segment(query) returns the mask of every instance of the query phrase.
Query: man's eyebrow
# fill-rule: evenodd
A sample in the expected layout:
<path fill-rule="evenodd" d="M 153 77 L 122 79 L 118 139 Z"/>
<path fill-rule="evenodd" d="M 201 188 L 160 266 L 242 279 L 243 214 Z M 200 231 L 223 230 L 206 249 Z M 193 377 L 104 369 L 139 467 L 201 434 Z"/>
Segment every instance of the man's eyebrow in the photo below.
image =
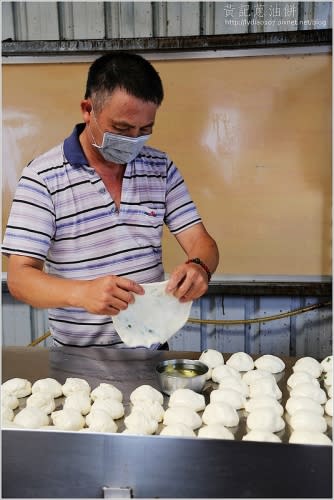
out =
<path fill-rule="evenodd" d="M 130 124 L 129 123 L 125 121 L 111 120 L 111 125 L 116 126 L 118 126 L 130 128 L 135 128 L 135 126 Z M 141 128 L 144 128 L 149 127 L 154 125 L 154 121 L 151 122 L 142 126 Z"/>
<path fill-rule="evenodd" d="M 111 120 L 111 124 L 113 125 L 126 127 L 130 128 L 134 128 L 136 127 L 132 125 L 127 122 L 123 121 Z"/>

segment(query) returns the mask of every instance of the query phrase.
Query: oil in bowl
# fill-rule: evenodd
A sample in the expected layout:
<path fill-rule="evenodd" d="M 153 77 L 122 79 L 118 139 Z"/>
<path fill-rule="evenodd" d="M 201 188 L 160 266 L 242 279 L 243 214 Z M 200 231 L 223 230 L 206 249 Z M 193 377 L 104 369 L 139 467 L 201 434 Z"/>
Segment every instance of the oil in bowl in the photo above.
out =
<path fill-rule="evenodd" d="M 180 376 L 189 377 L 193 377 L 201 374 L 197 371 L 198 370 L 188 368 L 184 368 L 171 365 L 167 365 L 165 372 L 170 375 Z"/>
<path fill-rule="evenodd" d="M 200 393 L 206 383 L 208 367 L 198 360 L 175 359 L 173 360 L 169 360 L 159 363 L 156 368 L 157 377 L 161 388 L 164 393 L 169 395 L 177 389 L 182 388 L 188 388 Z"/>

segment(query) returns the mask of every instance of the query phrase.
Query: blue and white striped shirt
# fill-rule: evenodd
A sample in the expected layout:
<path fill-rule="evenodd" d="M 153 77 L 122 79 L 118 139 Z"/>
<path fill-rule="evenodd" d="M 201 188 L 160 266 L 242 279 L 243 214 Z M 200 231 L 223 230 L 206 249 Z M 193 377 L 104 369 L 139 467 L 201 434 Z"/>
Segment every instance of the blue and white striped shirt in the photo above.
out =
<path fill-rule="evenodd" d="M 2 247 L 3 253 L 28 256 L 43 260 L 46 272 L 57 277 L 86 280 L 108 275 L 123 276 L 141 283 L 160 281 L 164 279 L 161 242 L 164 222 L 174 235 L 200 222 L 200 217 L 177 168 L 164 152 L 145 146 L 136 158 L 126 166 L 122 187 L 121 202 L 119 211 L 99 175 L 88 164 L 79 141 L 79 136 L 85 125 L 81 124 L 76 126 L 71 136 L 59 145 L 32 161 L 23 171 L 15 194 Z M 81 308 L 49 308 L 50 331 L 56 340 L 62 343 L 78 346 L 101 345 L 114 345 L 121 342 L 115 330 L 110 316 L 92 314 Z"/>

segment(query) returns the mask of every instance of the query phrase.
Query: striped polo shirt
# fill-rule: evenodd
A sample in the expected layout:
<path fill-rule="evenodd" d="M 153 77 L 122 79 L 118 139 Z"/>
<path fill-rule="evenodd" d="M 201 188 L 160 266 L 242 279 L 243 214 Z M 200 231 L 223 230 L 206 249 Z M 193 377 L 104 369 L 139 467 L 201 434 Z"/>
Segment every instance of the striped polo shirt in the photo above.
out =
<path fill-rule="evenodd" d="M 126 166 L 122 185 L 121 204 L 118 210 L 102 179 L 88 163 L 80 144 L 79 137 L 84 128 L 84 124 L 79 124 L 65 141 L 34 160 L 23 171 L 14 198 L 2 247 L 3 253 L 30 256 L 44 261 L 44 268 L 47 273 L 61 278 L 89 280 L 108 275 L 116 275 L 129 278 L 141 284 L 164 280 L 161 244 L 164 223 L 174 235 L 202 221 L 178 169 L 165 153 L 153 148 L 145 146 L 136 158 Z M 110 316 L 92 314 L 81 308 L 49 308 L 49 326 L 54 339 L 63 344 L 78 346 L 107 345 L 121 344 Z"/>

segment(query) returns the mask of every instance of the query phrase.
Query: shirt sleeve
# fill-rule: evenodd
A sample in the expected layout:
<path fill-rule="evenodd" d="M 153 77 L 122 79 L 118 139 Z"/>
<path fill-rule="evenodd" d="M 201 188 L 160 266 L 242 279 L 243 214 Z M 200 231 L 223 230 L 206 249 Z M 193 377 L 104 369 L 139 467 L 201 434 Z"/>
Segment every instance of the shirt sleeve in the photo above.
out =
<path fill-rule="evenodd" d="M 4 237 L 2 248 L 2 252 L 6 255 L 14 254 L 33 257 L 44 261 L 48 253 L 50 242 L 55 230 L 55 213 L 51 197 L 47 187 L 43 179 L 29 166 L 24 169 L 18 184 L 12 205 Z"/>
<path fill-rule="evenodd" d="M 191 198 L 184 180 L 178 169 L 173 162 L 168 159 L 166 196 L 166 207 L 165 222 L 172 234 L 176 234 L 188 228 L 197 223 L 201 222 L 201 218 L 194 203 Z"/>

